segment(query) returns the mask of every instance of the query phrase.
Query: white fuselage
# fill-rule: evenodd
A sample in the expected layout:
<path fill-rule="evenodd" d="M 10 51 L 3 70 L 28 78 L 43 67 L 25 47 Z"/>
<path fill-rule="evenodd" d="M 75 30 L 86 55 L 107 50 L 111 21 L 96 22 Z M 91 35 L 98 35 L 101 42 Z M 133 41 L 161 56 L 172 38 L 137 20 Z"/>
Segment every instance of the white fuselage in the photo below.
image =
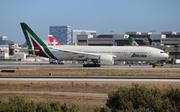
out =
<path fill-rule="evenodd" d="M 58 47 L 54 47 L 55 49 L 50 49 L 50 50 L 55 57 L 60 60 L 87 60 L 87 58 L 81 57 L 79 55 L 67 52 L 65 52 L 56 49 L 58 49 L 65 49 L 70 50 L 83 52 L 95 54 L 104 55 L 113 55 L 117 56 L 113 59 L 116 61 L 151 61 L 160 60 L 168 58 L 168 54 L 163 51 L 163 50 L 152 47 L 144 46 L 60 46 Z"/>

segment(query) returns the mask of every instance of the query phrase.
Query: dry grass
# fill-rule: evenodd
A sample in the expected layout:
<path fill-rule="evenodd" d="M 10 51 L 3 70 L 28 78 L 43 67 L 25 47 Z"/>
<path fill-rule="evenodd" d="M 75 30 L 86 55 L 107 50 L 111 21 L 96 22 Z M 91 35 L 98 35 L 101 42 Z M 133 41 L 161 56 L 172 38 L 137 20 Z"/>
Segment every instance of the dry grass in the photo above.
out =
<path fill-rule="evenodd" d="M 57 91 L 64 92 L 71 92 L 88 93 L 108 93 L 108 92 L 117 90 L 120 86 L 129 87 L 131 87 L 133 82 L 95 82 L 33 82 L 15 81 L 1 81 L 0 84 L 0 90 L 3 91 L 48 91 L 59 92 Z M 157 83 L 149 82 L 142 83 L 144 82 L 142 82 L 138 84 L 141 85 L 143 85 L 148 87 L 157 87 L 162 90 L 164 91 L 170 88 L 171 87 L 180 88 L 180 83 L 165 83 L 155 82 Z"/>
<path fill-rule="evenodd" d="M 153 71 L 147 70 L 118 70 L 110 69 L 112 70 L 98 69 L 46 69 L 28 70 L 20 70 L 16 69 L 14 73 L 5 73 L 1 72 L 0 75 L 1 76 L 48 76 L 50 72 L 54 76 L 155 76 L 172 77 L 179 77 L 180 75 L 180 71 L 175 71 L 161 70 L 163 71 L 157 70 L 159 71 L 151 70 Z"/>
<path fill-rule="evenodd" d="M 132 86 L 132 82 L 43 82 L 38 82 L 12 81 L 1 81 L 0 84 L 0 91 L 36 91 L 65 92 L 91 93 L 102 93 L 107 94 L 108 92 L 117 90 L 120 86 L 130 87 Z M 95 70 L 83 69 L 41 69 L 37 70 L 16 70 L 15 73 L 1 73 L 0 75 L 3 76 L 48 76 L 51 71 L 53 75 L 54 76 L 152 76 L 179 77 L 180 73 L 180 71 L 156 71 L 128 70 L 101 70 L 93 69 Z M 62 104 L 65 103 L 70 106 L 75 105 L 79 106 L 82 111 L 85 112 L 92 112 L 94 108 L 99 107 L 105 107 L 106 99 L 108 98 L 98 97 L 94 97 L 72 96 L 60 95 L 38 94 L 0 94 L 0 100 L 5 100 L 5 101 L 10 97 L 14 96 L 15 95 L 19 95 L 25 97 L 26 100 L 30 101 L 41 102 L 39 101 L 48 102 L 56 100 L 61 102 Z M 171 87 L 180 88 L 180 83 L 160 83 L 148 82 L 142 83 L 142 82 L 138 85 L 143 85 L 149 88 L 152 87 L 157 87 L 163 91 L 167 90 Z"/>

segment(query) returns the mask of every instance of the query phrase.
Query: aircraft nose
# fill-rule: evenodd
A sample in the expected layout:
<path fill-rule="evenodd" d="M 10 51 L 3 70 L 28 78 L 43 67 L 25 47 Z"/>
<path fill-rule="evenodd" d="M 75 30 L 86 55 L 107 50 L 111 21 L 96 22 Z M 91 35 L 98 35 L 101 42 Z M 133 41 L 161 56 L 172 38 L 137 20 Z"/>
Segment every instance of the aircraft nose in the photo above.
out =
<path fill-rule="evenodd" d="M 168 59 L 169 57 L 169 53 L 165 53 L 164 56 L 165 59 Z"/>
<path fill-rule="evenodd" d="M 167 58 L 169 58 L 169 52 L 167 52 Z"/>

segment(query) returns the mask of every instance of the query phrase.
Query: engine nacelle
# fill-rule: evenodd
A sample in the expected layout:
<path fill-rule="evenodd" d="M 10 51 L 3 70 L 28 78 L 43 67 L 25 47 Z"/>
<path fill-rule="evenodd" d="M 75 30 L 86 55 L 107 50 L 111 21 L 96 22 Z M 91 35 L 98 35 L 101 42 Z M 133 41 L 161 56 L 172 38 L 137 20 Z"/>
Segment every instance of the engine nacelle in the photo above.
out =
<path fill-rule="evenodd" d="M 105 65 L 113 65 L 114 63 L 114 57 L 111 55 L 103 55 L 99 57 L 99 60 L 100 64 Z"/>

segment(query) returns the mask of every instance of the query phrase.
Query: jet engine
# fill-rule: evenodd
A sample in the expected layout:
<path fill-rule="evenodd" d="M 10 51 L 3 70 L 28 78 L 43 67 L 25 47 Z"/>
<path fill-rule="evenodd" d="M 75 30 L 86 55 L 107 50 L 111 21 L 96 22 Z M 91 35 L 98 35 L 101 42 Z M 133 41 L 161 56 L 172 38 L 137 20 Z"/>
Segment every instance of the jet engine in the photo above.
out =
<path fill-rule="evenodd" d="M 101 55 L 99 58 L 99 60 L 100 64 L 105 65 L 113 65 L 114 63 L 114 56 L 110 55 Z"/>

